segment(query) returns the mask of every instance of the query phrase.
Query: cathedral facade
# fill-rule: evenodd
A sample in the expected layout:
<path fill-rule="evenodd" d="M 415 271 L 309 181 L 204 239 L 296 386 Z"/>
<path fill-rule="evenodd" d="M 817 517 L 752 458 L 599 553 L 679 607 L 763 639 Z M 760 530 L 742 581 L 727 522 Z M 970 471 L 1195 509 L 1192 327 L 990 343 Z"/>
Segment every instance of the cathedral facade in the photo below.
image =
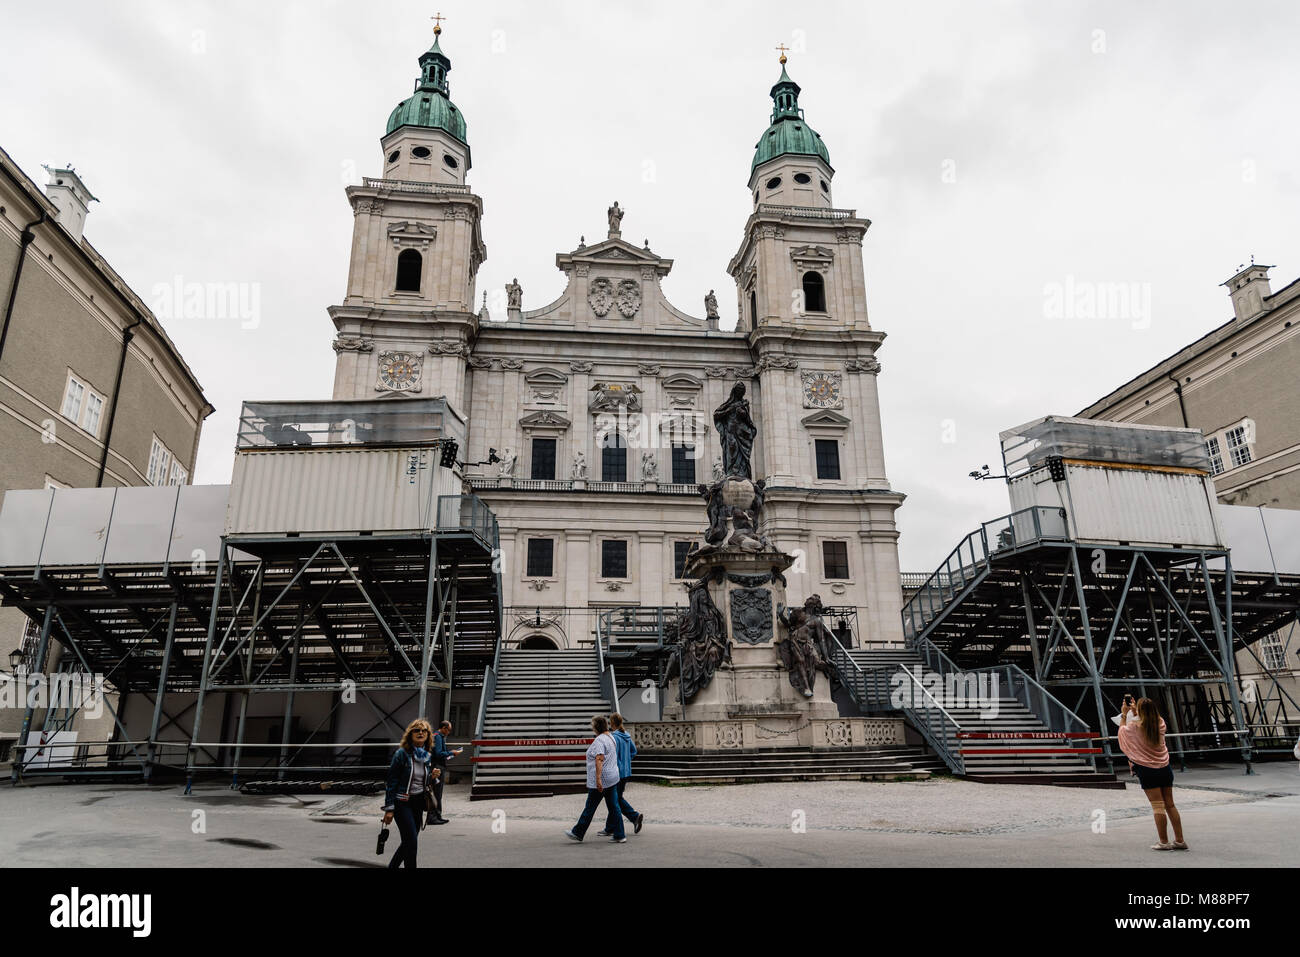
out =
<path fill-rule="evenodd" d="M 895 513 L 904 498 L 887 479 L 879 413 L 877 352 L 884 338 L 867 320 L 862 243 L 870 222 L 832 204 L 830 151 L 806 122 L 783 58 L 769 125 L 757 145 L 748 181 L 754 205 L 728 269 L 737 285 L 740 313 L 734 330 L 721 330 L 712 291 L 699 318 L 669 303 L 660 285 L 674 261 L 623 239 L 619 204 L 606 210 L 607 236 L 555 255 L 568 284 L 555 302 L 525 311 L 518 283 L 508 285 L 504 322 L 477 306 L 476 273 L 488 254 L 481 230 L 482 202 L 467 183 L 471 154 L 464 118 L 449 96 L 450 62 L 435 36 L 411 95 L 392 111 L 382 143 L 383 175 L 347 189 L 355 223 L 346 298 L 328 311 L 337 329 L 335 399 L 442 396 L 468 420 L 468 447 L 460 451 L 464 480 L 498 515 L 508 646 L 577 647 L 590 642 L 595 613 L 609 607 L 684 605 L 686 552 L 706 525 L 701 488 L 722 471 L 713 413 L 739 383 L 745 386 L 759 431 L 753 451 L 754 478 L 765 482 L 764 533 L 798 561 L 787 573 L 791 605 L 813 594 L 842 611 L 855 645 L 902 641 Z"/>

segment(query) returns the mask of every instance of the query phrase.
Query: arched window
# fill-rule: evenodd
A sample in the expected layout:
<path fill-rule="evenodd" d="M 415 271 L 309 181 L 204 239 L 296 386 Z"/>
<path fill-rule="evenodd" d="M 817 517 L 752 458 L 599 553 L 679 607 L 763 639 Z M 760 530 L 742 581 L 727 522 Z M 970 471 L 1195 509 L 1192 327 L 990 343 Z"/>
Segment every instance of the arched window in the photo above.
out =
<path fill-rule="evenodd" d="M 602 448 L 601 472 L 603 481 L 610 482 L 627 482 L 627 450 L 622 436 L 615 432 L 611 431 L 603 437 L 601 444 Z"/>
<path fill-rule="evenodd" d="M 757 313 L 756 294 L 752 289 L 749 296 L 750 318 L 751 328 L 757 328 Z"/>
<path fill-rule="evenodd" d="M 419 252 L 413 249 L 405 249 L 399 255 L 397 265 L 397 275 L 396 290 L 401 291 L 419 292 L 421 285 L 422 258 Z"/>
<path fill-rule="evenodd" d="M 826 313 L 825 283 L 820 273 L 813 271 L 804 273 L 802 280 L 802 285 L 804 296 L 804 312 Z"/>

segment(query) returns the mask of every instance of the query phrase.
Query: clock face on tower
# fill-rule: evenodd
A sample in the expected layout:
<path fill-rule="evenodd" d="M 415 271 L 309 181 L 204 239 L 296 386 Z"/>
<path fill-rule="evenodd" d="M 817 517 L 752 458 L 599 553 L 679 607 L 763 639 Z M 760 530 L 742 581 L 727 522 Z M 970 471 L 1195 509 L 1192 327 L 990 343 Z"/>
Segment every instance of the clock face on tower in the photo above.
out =
<path fill-rule="evenodd" d="M 838 409 L 843 407 L 841 386 L 842 376 L 838 373 L 814 371 L 801 373 L 803 387 L 805 408 L 830 409 Z"/>
<path fill-rule="evenodd" d="M 379 358 L 379 380 L 375 391 L 418 391 L 422 360 L 422 354 L 408 352 L 382 352 Z"/>

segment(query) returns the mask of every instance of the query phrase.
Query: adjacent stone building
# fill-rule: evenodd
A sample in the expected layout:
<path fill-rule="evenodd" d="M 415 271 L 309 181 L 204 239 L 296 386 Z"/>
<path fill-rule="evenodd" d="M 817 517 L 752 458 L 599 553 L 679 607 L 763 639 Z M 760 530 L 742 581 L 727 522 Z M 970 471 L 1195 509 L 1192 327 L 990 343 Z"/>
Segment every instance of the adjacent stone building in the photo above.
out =
<path fill-rule="evenodd" d="M 1300 368 L 1300 279 L 1272 293 L 1267 266 L 1251 263 L 1223 283 L 1230 295 L 1234 317 L 1081 411 L 1079 416 L 1156 425 L 1197 428 L 1204 432 L 1219 501 L 1232 505 L 1300 509 L 1300 389 L 1295 372 Z M 1300 660 L 1300 641 L 1294 637 L 1294 625 L 1259 642 L 1254 655 L 1243 653 L 1236 658 L 1243 680 L 1257 682 L 1259 699 L 1273 702 L 1261 720 L 1273 721 L 1280 706 L 1293 720 L 1300 717 Z"/>
<path fill-rule="evenodd" d="M 813 593 L 845 611 L 854 643 L 901 642 L 899 578 L 894 513 L 905 497 L 891 487 L 885 468 L 877 389 L 882 334 L 868 322 L 862 244 L 870 221 L 833 204 L 830 152 L 799 109 L 799 88 L 784 70 L 771 90 L 773 108 L 749 171 L 736 171 L 754 204 L 728 269 L 737 286 L 740 311 L 735 329 L 720 329 L 715 291 L 700 290 L 702 317 L 671 304 L 661 288 L 674 260 L 624 237 L 619 203 L 604 210 L 605 235 L 554 256 L 568 284 L 557 300 L 525 308 L 525 290 L 510 282 L 505 316 L 491 317 L 475 278 L 488 253 L 482 232 L 483 200 L 466 183 L 472 160 L 465 118 L 449 98 L 450 61 L 436 42 L 423 56 L 413 94 L 394 109 L 382 139 L 383 175 L 346 190 L 356 222 L 346 297 L 329 311 L 337 330 L 335 399 L 442 394 L 469 422 L 466 475 L 499 517 L 509 647 L 575 647 L 591 641 L 594 614 L 603 607 L 685 605 L 683 560 L 705 524 L 699 484 L 712 482 L 721 460 L 712 414 L 739 382 L 747 388 L 760 432 L 754 451 L 755 477 L 765 482 L 766 535 L 801 560 L 788 574 L 792 604 Z"/>
<path fill-rule="evenodd" d="M 151 311 L 82 235 L 92 195 L 74 169 L 51 169 L 45 193 L 0 149 L 0 310 L 0 449 L 0 491 L 11 489 L 189 484 L 203 421 L 213 410 L 192 371 Z M 0 607 L 0 666 L 7 670 L 9 652 L 21 645 L 30 661 L 35 630 L 17 610 Z M 22 710 L 4 709 L 0 711 L 0 738 L 13 738 L 22 719 Z M 57 644 L 52 644 L 51 669 L 59 667 Z M 111 719 L 100 731 L 112 732 Z"/>

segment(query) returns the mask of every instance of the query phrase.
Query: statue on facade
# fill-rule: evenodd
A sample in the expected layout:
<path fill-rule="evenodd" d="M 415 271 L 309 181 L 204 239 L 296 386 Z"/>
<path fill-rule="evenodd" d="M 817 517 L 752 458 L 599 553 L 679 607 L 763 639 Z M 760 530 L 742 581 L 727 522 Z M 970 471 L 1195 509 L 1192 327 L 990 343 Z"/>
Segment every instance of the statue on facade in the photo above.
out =
<path fill-rule="evenodd" d="M 715 320 L 719 319 L 718 308 L 718 302 L 713 290 L 711 289 L 705 298 L 706 319 Z"/>
<path fill-rule="evenodd" d="M 737 382 L 726 401 L 714 413 L 714 422 L 719 434 L 725 476 L 748 479 L 752 477 L 751 458 L 757 429 L 751 417 L 749 401 L 745 397 L 746 388 L 743 382 Z"/>
<path fill-rule="evenodd" d="M 618 238 L 621 234 L 621 221 L 624 215 L 624 210 L 620 209 L 618 202 L 616 200 L 613 205 L 607 209 L 607 214 L 609 229 L 609 238 Z"/>
<path fill-rule="evenodd" d="M 508 308 L 512 310 L 517 310 L 521 308 L 522 296 L 522 288 L 518 283 L 517 277 L 506 285 Z"/>
<path fill-rule="evenodd" d="M 680 678 L 683 699 L 689 700 L 710 683 L 715 672 L 723 662 L 731 661 L 731 650 L 724 618 L 709 594 L 707 579 L 695 582 L 690 589 L 689 607 L 679 623 L 676 653 L 669 661 L 666 674 L 667 679 Z"/>
<path fill-rule="evenodd" d="M 584 451 L 579 450 L 575 454 L 572 466 L 572 478 L 576 480 L 585 480 L 587 477 L 587 464 Z"/>
<path fill-rule="evenodd" d="M 507 448 L 500 454 L 499 467 L 499 475 L 502 477 L 512 477 L 516 461 L 516 454 L 511 448 Z"/>
<path fill-rule="evenodd" d="M 658 464 L 654 452 L 649 450 L 641 452 L 641 476 L 643 481 L 650 482 L 656 481 L 658 476 Z"/>

